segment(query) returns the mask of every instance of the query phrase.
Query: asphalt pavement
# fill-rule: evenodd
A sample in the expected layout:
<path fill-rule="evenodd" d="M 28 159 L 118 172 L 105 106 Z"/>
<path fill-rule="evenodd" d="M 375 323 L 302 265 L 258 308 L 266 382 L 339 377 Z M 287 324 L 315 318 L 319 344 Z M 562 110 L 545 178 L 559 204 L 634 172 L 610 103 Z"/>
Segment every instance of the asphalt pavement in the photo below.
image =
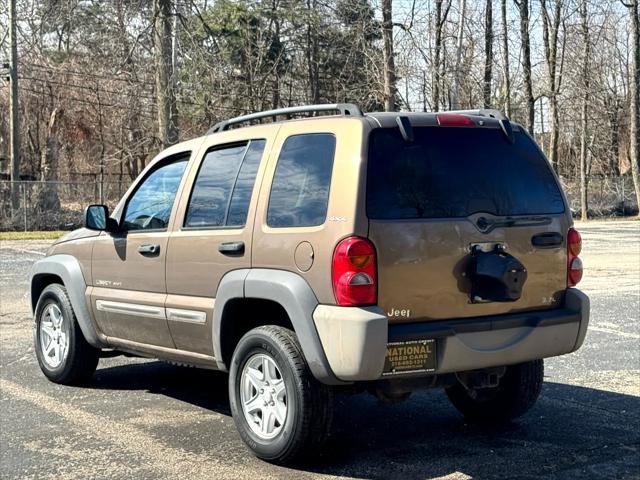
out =
<path fill-rule="evenodd" d="M 46 380 L 39 370 L 32 345 L 32 327 L 28 298 L 28 272 L 32 263 L 43 256 L 50 242 L 36 241 L 6 241 L 0 244 L 0 478 L 66 479 L 70 478 L 149 479 L 167 478 L 192 479 L 334 478 L 463 479 L 473 478 L 550 479 L 640 479 L 640 222 L 595 222 L 578 226 L 583 235 L 585 274 L 581 287 L 592 299 L 592 318 L 585 344 L 577 353 L 546 360 L 543 392 L 535 407 L 522 419 L 506 427 L 492 428 L 468 425 L 438 389 L 415 393 L 406 403 L 387 407 L 368 395 L 338 397 L 332 435 L 325 452 L 306 465 L 293 469 L 270 465 L 253 457 L 245 448 L 230 417 L 226 374 L 174 366 L 158 361 L 119 357 L 101 360 L 94 379 L 84 387 L 58 386 Z"/>

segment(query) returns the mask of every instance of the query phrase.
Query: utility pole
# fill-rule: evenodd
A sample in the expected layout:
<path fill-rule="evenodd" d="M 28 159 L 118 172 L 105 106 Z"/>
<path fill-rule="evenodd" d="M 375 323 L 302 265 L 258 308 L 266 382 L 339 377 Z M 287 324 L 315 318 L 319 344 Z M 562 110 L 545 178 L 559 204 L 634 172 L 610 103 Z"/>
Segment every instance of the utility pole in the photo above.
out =
<path fill-rule="evenodd" d="M 11 166 L 10 177 L 12 182 L 11 187 L 12 207 L 17 210 L 20 201 L 18 180 L 20 180 L 19 129 L 18 104 L 18 59 L 16 33 L 16 0 L 9 0 L 9 28 L 10 54 L 9 74 L 10 82 L 10 150 Z"/>
<path fill-rule="evenodd" d="M 173 0 L 154 0 L 154 44 L 156 91 L 156 100 L 158 111 L 158 117 L 159 137 L 165 147 L 178 143 L 178 119 L 175 88 L 173 83 L 172 62 L 172 30 L 171 17 L 174 4 Z"/>

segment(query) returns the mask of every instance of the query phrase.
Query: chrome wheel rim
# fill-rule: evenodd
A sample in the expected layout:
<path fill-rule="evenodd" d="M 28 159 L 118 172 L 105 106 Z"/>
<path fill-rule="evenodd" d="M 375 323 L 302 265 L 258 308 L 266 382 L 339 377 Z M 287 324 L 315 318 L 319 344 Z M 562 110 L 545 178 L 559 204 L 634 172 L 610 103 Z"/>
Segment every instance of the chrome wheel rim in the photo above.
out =
<path fill-rule="evenodd" d="M 69 332 L 68 323 L 65 319 L 58 305 L 54 303 L 49 303 L 43 310 L 40 321 L 39 328 L 39 338 L 40 348 L 44 362 L 51 368 L 57 368 L 64 362 L 68 353 L 69 343 Z"/>
<path fill-rule="evenodd" d="M 251 430 L 260 438 L 265 440 L 275 438 L 281 431 L 287 418 L 287 393 L 285 383 L 279 368 L 271 357 L 265 354 L 255 354 L 245 363 L 240 379 L 240 399 L 244 416 Z"/>

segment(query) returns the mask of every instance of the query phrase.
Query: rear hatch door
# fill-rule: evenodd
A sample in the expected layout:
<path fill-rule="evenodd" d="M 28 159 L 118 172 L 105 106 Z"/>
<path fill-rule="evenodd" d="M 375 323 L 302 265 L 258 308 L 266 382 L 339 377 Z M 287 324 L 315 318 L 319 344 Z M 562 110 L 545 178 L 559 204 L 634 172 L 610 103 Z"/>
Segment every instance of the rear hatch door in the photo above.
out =
<path fill-rule="evenodd" d="M 376 248 L 378 261 L 378 302 L 392 321 L 403 322 L 472 317 L 555 307 L 561 303 L 566 285 L 566 253 L 564 237 L 569 226 L 564 197 L 547 161 L 527 134 L 514 127 L 513 144 L 502 132 L 497 122 L 483 122 L 485 126 L 461 127 L 414 127 L 414 141 L 405 141 L 397 128 L 375 129 L 370 136 L 367 183 L 367 214 L 369 218 L 369 236 Z M 515 301 L 475 302 L 470 295 L 471 287 L 468 274 L 470 253 L 475 244 L 480 250 L 490 251 L 500 244 L 527 269 L 527 278 L 520 298 Z M 552 237 L 558 233 L 557 242 L 537 241 L 542 237 Z"/>

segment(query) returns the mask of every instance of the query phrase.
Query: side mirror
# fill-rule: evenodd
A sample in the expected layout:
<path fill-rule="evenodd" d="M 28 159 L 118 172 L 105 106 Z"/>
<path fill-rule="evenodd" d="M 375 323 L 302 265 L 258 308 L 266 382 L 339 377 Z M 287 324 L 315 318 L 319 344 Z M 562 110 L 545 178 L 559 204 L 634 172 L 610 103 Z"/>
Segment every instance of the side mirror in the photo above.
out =
<path fill-rule="evenodd" d="M 88 206 L 85 211 L 85 217 L 84 221 L 85 227 L 91 230 L 97 230 L 111 232 L 116 230 L 116 222 L 109 217 L 109 211 L 107 206 L 103 205 L 94 204 Z"/>

